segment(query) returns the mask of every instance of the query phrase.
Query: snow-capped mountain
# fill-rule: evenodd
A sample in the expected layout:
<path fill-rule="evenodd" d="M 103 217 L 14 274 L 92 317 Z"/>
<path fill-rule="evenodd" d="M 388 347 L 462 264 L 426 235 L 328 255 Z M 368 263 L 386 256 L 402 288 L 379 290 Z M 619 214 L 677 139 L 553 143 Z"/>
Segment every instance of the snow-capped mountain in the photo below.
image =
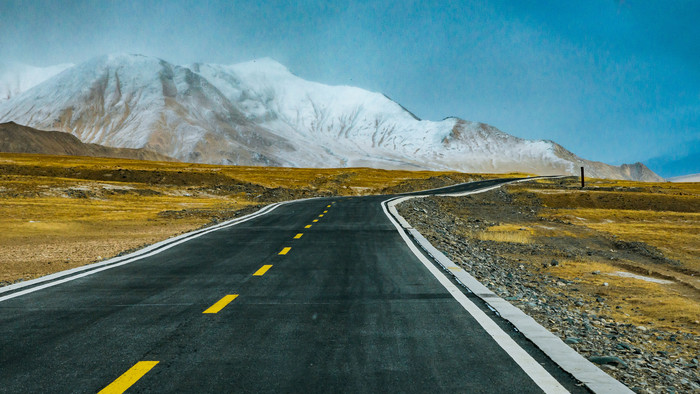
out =
<path fill-rule="evenodd" d="M 26 65 L 18 63 L 0 63 L 0 102 L 5 101 L 56 75 L 73 66 L 73 64 L 62 64 L 43 68 Z"/>
<path fill-rule="evenodd" d="M 662 180 L 641 164 L 617 167 L 583 160 L 553 142 L 524 140 L 502 132 L 488 125 L 452 118 L 437 122 L 420 120 L 403 107 L 383 95 L 348 86 L 329 86 L 300 79 L 274 60 L 264 59 L 233 65 L 194 64 L 189 66 L 177 66 L 156 58 L 137 55 L 111 55 L 97 58 L 74 67 L 0 104 L 0 121 L 11 121 L 41 129 L 52 129 L 70 132 L 85 142 L 117 147 L 146 148 L 184 161 L 247 165 L 274 165 L 304 167 L 337 167 L 366 166 L 383 168 L 444 169 L 474 172 L 498 172 L 519 171 L 543 174 L 576 174 L 579 166 L 586 166 L 590 176 L 630 179 Z"/>

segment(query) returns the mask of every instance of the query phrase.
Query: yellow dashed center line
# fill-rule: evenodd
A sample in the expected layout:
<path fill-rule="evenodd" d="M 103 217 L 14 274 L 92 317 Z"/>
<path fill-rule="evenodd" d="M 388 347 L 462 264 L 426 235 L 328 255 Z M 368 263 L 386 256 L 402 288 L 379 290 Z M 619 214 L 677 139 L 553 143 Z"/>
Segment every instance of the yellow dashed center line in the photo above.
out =
<path fill-rule="evenodd" d="M 298 239 L 302 237 L 303 235 L 303 233 L 299 233 L 295 235 L 294 238 L 294 239 Z"/>
<path fill-rule="evenodd" d="M 140 361 L 128 370 L 113 382 L 98 393 L 99 394 L 119 394 L 123 393 L 128 389 L 142 377 L 152 369 L 155 365 L 159 363 L 158 361 Z"/>
<path fill-rule="evenodd" d="M 327 205 L 327 208 L 330 208 L 331 206 L 332 205 Z"/>
<path fill-rule="evenodd" d="M 326 209 L 325 211 L 323 211 L 324 214 L 328 212 Z"/>
<path fill-rule="evenodd" d="M 320 213 L 319 217 L 323 217 L 325 215 L 321 214 Z"/>
<path fill-rule="evenodd" d="M 291 249 L 291 247 L 286 247 L 282 249 L 279 253 L 279 255 L 286 255 Z"/>
<path fill-rule="evenodd" d="M 307 229 L 312 227 L 312 225 L 310 224 L 308 225 L 307 225 L 303 228 Z"/>
<path fill-rule="evenodd" d="M 273 265 L 263 265 L 260 269 L 253 274 L 255 276 L 261 276 L 265 274 L 272 266 Z"/>
<path fill-rule="evenodd" d="M 314 219 L 313 221 L 314 223 L 318 222 L 318 219 Z"/>
<path fill-rule="evenodd" d="M 215 314 L 217 313 L 232 301 L 239 296 L 237 295 L 239 294 L 235 294 L 231 295 L 227 295 L 210 307 L 203 312 L 203 313 L 208 314 Z"/>

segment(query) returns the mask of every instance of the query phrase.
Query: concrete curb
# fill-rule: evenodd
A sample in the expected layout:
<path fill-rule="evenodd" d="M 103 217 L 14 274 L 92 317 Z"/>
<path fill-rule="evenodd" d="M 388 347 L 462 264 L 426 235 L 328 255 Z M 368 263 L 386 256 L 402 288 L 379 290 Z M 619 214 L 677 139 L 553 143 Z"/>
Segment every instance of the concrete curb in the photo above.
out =
<path fill-rule="evenodd" d="M 397 211 L 395 206 L 412 198 L 422 198 L 427 196 L 421 195 L 396 198 L 387 202 L 388 209 L 391 214 L 399 223 L 406 233 L 446 271 L 468 290 L 480 298 L 505 319 L 515 326 L 519 331 L 564 370 L 583 383 L 588 388 L 595 393 L 634 393 L 629 388 L 601 370 L 566 344 L 558 337 L 550 332 L 525 313 L 494 293 L 437 249 L 405 220 Z M 463 193 L 445 194 L 440 196 L 464 196 L 470 194 L 482 193 L 512 182 L 508 182 L 500 185 Z M 531 178 L 514 182 L 528 181 L 536 178 Z"/>

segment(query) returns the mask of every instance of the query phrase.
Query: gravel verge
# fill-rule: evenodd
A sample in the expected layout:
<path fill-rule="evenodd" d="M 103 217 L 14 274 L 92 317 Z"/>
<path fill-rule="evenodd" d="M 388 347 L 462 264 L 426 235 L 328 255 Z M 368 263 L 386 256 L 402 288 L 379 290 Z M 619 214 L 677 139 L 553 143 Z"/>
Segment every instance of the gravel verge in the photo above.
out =
<path fill-rule="evenodd" d="M 539 220 L 536 206 L 514 205 L 511 197 L 503 188 L 476 196 L 458 197 L 433 197 L 409 200 L 397 206 L 399 213 L 428 239 L 434 246 L 497 294 L 522 310 L 602 369 L 638 393 L 677 393 L 700 392 L 700 377 L 698 373 L 698 345 L 700 337 L 691 333 L 637 325 L 615 320 L 609 316 L 610 309 L 616 307 L 600 297 L 580 291 L 574 282 L 563 279 L 541 267 L 527 262 L 533 256 L 560 256 L 564 257 L 587 256 L 603 252 L 584 244 L 560 239 L 554 244 L 529 243 L 523 244 L 480 240 L 463 236 L 465 232 L 478 232 L 502 222 L 516 219 Z M 466 215 L 465 212 L 483 212 L 484 215 Z M 547 265 L 560 264 L 554 257 Z"/>

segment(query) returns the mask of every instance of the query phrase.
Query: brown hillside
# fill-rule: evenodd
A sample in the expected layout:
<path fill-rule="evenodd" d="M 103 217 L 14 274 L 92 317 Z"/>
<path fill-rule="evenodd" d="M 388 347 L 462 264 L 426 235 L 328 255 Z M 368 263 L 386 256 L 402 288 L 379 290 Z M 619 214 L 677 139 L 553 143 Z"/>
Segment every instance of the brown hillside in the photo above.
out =
<path fill-rule="evenodd" d="M 0 152 L 15 153 L 26 153 L 56 155 L 63 155 L 119 158 L 158 161 L 178 161 L 167 156 L 143 149 L 114 148 L 96 144 L 85 144 L 76 137 L 68 133 L 57 131 L 43 131 L 11 122 L 7 123 L 0 123 Z"/>

